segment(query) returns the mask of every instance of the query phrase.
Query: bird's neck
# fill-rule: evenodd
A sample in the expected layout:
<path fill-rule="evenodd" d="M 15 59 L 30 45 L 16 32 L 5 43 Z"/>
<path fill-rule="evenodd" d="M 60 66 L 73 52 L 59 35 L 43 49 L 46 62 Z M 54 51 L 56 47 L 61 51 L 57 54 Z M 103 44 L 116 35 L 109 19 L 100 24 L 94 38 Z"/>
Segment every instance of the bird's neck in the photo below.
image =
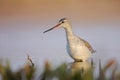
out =
<path fill-rule="evenodd" d="M 72 26 L 71 25 L 67 25 L 69 26 L 65 28 L 65 29 L 67 40 L 69 40 L 74 37 L 74 34 L 72 30 Z"/>

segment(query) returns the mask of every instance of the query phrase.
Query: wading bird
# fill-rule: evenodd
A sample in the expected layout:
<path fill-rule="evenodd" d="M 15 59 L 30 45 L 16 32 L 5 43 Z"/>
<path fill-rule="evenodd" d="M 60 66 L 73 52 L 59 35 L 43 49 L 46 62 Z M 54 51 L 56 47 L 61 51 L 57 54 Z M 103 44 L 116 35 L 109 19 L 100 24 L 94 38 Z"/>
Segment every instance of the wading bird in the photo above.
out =
<path fill-rule="evenodd" d="M 43 32 L 44 33 L 45 33 L 51 30 L 59 27 L 63 27 L 65 29 L 67 42 L 67 51 L 71 57 L 76 61 L 74 62 L 81 62 L 85 61 L 89 58 L 91 54 L 95 52 L 95 51 L 88 42 L 81 38 L 77 36 L 73 33 L 71 24 L 70 23 L 66 18 L 61 18 L 63 19 L 60 19 L 57 25 Z"/>

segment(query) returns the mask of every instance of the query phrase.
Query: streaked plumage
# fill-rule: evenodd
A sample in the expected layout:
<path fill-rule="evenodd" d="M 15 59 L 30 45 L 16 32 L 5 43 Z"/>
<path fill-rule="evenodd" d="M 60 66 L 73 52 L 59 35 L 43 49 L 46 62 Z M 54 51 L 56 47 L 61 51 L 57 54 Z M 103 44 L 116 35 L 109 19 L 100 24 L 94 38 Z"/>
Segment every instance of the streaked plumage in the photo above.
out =
<path fill-rule="evenodd" d="M 45 31 L 43 32 L 45 33 L 57 27 L 63 27 L 65 29 L 67 42 L 67 51 L 72 58 L 76 61 L 85 61 L 90 57 L 91 53 L 94 53 L 95 51 L 88 42 L 81 38 L 77 36 L 72 32 L 72 28 L 70 22 L 65 18 L 63 18 L 59 20 L 59 22 L 56 26 Z"/>

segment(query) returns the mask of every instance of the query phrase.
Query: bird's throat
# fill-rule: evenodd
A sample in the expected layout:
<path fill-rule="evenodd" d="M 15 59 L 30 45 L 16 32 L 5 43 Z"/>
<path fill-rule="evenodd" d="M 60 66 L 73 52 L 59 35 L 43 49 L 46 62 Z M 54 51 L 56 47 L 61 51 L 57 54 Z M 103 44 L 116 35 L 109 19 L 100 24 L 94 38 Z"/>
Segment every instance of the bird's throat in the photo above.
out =
<path fill-rule="evenodd" d="M 69 42 L 69 40 L 73 39 L 74 35 L 73 30 L 72 32 L 72 27 L 67 28 L 65 29 L 67 41 Z"/>

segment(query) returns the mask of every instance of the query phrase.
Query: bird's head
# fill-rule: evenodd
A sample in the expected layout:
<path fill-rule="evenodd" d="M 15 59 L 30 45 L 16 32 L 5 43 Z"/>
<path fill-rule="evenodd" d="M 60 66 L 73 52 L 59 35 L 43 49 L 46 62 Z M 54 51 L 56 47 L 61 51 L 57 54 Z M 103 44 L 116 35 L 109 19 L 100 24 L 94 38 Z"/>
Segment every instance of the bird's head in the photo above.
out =
<path fill-rule="evenodd" d="M 67 28 L 69 25 L 69 21 L 65 18 L 61 18 L 63 19 L 60 19 L 57 25 L 43 32 L 44 33 L 45 33 L 56 28 L 61 28 L 59 27 Z"/>

